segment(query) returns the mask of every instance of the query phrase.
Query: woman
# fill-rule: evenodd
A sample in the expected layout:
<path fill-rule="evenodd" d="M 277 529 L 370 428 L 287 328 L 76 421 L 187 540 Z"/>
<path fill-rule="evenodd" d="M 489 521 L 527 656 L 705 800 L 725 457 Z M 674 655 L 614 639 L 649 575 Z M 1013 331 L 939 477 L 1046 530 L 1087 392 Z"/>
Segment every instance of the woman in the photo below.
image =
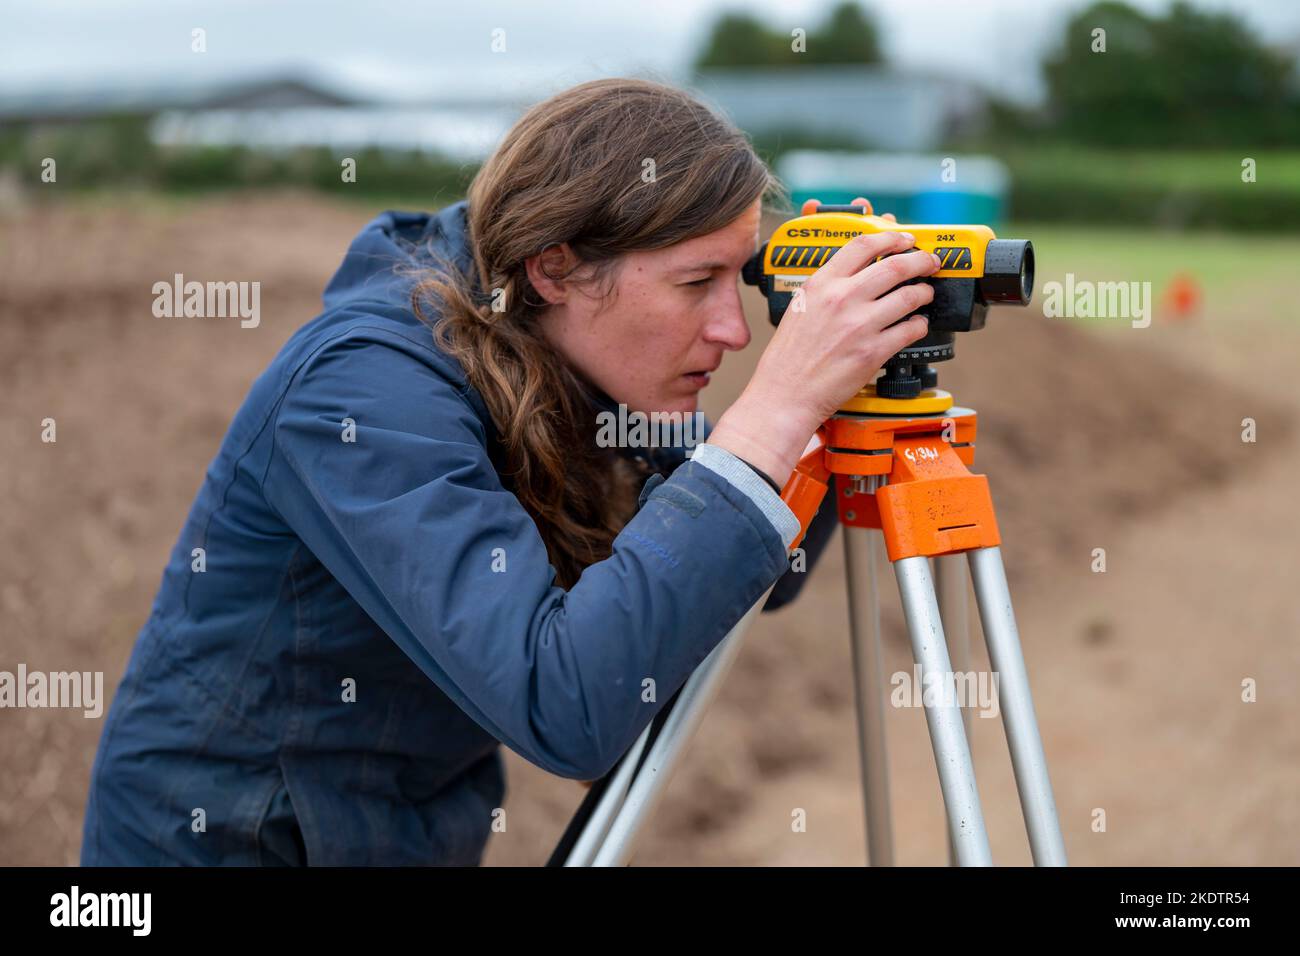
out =
<path fill-rule="evenodd" d="M 603 776 L 732 625 L 782 576 L 798 524 L 777 493 L 817 427 L 896 351 L 924 335 L 929 286 L 899 282 L 936 271 L 934 256 L 909 252 L 911 237 L 893 233 L 851 241 L 806 284 L 805 311 L 781 324 L 746 390 L 687 461 L 681 449 L 610 451 L 594 442 L 599 409 L 690 413 L 724 354 L 750 342 L 736 279 L 757 245 L 762 202 L 776 184 L 743 135 L 682 92 L 649 81 L 605 80 L 577 86 L 530 109 L 476 176 L 467 200 L 432 216 L 385 213 L 360 233 L 324 294 L 324 313 L 297 332 L 253 387 L 207 473 L 111 708 L 93 770 L 81 858 L 88 864 L 477 864 L 505 792 L 499 742 L 554 774 L 586 780 Z"/>

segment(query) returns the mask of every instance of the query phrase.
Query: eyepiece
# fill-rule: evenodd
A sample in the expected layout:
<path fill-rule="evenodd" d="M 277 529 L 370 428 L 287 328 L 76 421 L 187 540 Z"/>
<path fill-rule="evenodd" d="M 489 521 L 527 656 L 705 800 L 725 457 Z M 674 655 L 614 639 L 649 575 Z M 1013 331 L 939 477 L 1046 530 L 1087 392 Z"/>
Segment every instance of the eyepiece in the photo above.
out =
<path fill-rule="evenodd" d="M 984 275 L 978 281 L 981 296 L 985 302 L 1021 305 L 1028 305 L 1032 297 L 1034 277 L 1034 255 L 1031 242 L 1026 240 L 1002 240 L 994 239 L 989 242 L 986 249 Z"/>

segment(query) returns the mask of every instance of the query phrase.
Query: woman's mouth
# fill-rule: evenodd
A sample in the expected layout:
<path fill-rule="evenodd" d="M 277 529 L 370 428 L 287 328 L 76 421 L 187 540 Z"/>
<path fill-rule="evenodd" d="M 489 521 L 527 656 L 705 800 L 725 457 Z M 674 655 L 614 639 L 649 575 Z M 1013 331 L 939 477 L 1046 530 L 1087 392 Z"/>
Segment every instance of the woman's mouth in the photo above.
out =
<path fill-rule="evenodd" d="M 688 373 L 682 376 L 693 388 L 702 389 L 709 384 L 711 373 L 708 371 L 697 371 Z"/>

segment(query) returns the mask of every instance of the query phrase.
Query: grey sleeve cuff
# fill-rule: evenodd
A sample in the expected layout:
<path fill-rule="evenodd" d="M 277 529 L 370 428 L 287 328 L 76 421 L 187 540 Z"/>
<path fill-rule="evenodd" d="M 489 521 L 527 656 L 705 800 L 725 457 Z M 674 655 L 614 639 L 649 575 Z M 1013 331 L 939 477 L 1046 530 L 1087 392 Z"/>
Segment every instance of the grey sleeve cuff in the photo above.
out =
<path fill-rule="evenodd" d="M 800 523 L 792 511 L 767 483 L 746 464 L 734 455 L 720 447 L 704 443 L 695 447 L 691 460 L 715 473 L 729 482 L 753 501 L 769 520 L 780 536 L 786 549 L 790 547 L 800 530 Z"/>

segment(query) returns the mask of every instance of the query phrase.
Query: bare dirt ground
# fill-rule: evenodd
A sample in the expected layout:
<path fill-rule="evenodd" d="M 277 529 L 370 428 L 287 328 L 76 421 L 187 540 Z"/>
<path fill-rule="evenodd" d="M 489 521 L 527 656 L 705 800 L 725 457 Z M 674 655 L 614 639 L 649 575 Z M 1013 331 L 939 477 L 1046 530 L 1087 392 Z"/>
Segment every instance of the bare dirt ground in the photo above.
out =
<path fill-rule="evenodd" d="M 1078 864 L 1300 864 L 1300 616 L 1293 592 L 1300 516 L 1296 503 L 1299 330 L 1270 318 L 1262 301 L 1213 312 L 1192 324 L 1090 330 L 1031 311 L 995 313 L 986 331 L 962 339 L 940 382 L 981 413 L 976 469 L 991 477 L 1028 665 L 1071 862 Z M 295 328 L 318 312 L 320 290 L 369 210 L 293 195 L 251 195 L 178 203 L 82 204 L 8 212 L 0 225 L 0 670 L 103 670 L 108 693 L 115 687 L 202 472 L 252 380 Z M 836 540 L 798 603 L 757 625 L 642 844 L 640 864 L 861 864 L 865 859 L 841 554 Z M 62 710 L 0 710 L 0 864 L 75 863 L 87 780 L 102 722 Z M 945 861 L 942 807 L 922 712 L 914 708 L 888 712 L 897 851 L 902 864 Z M 508 827 L 488 844 L 489 865 L 542 863 L 583 792 L 509 754 Z M 261 281 L 262 325 L 242 330 L 236 320 L 154 318 L 151 285 L 178 272 L 203 280 Z M 973 744 L 995 860 L 1020 864 L 1029 860 L 1000 721 L 976 719 Z M 750 298 L 755 345 L 725 363 L 705 402 L 714 416 L 739 392 L 768 333 L 760 299 Z M 895 598 L 885 604 L 887 671 L 911 668 Z M 58 442 L 41 443 L 41 420 L 56 419 Z M 1257 421 L 1258 442 L 1240 441 L 1245 417 Z M 1107 573 L 1092 572 L 1094 548 L 1106 549 Z M 1257 703 L 1240 699 L 1246 678 L 1257 681 Z M 795 809 L 806 812 L 806 833 L 791 829 Z M 976 667 L 988 667 L 975 626 Z"/>

